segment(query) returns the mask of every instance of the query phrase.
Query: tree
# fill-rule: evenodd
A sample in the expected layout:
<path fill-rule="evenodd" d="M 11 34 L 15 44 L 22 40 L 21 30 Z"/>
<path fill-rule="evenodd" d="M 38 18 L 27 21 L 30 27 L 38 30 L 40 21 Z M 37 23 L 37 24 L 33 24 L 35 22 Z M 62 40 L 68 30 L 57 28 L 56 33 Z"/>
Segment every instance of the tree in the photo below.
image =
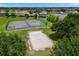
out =
<path fill-rule="evenodd" d="M 61 38 L 63 38 L 65 36 L 69 38 L 74 35 L 76 35 L 77 31 L 77 29 L 78 23 L 77 25 L 78 21 L 79 18 L 78 17 L 79 14 L 76 15 L 72 13 L 69 13 L 71 14 L 67 14 L 69 15 L 62 21 L 57 22 L 56 24 L 52 25 L 51 29 L 55 31 L 57 36 Z"/>
<path fill-rule="evenodd" d="M 10 18 L 9 12 L 8 14 L 9 10 L 6 10 L 5 16 L 8 18 L 9 16 Z"/>
<path fill-rule="evenodd" d="M 37 13 L 36 15 L 35 13 L 34 18 L 37 19 L 38 17 Z"/>
<path fill-rule="evenodd" d="M 63 12 L 67 11 L 65 9 L 61 8 L 61 11 Z"/>
<path fill-rule="evenodd" d="M 5 15 L 7 18 L 10 17 L 9 13 L 7 12 L 6 11 Z"/>
<path fill-rule="evenodd" d="M 77 25 L 78 23 L 79 25 L 79 13 L 77 12 L 75 13 L 74 11 L 73 13 L 69 13 L 66 18 L 66 19 L 70 20 L 68 19 L 75 21 Z"/>
<path fill-rule="evenodd" d="M 71 40 L 68 40 L 68 38 L 63 38 L 63 40 L 58 40 L 56 45 L 55 46 L 51 51 L 51 54 L 49 55 L 62 56 L 79 56 L 79 37 L 73 37 L 75 38 L 71 38 Z"/>
<path fill-rule="evenodd" d="M 26 16 L 24 17 L 29 18 L 29 15 L 27 14 L 24 15 Z"/>
<path fill-rule="evenodd" d="M 16 17 L 15 13 L 12 13 L 11 15 L 12 17 Z"/>
<path fill-rule="evenodd" d="M 56 16 L 49 16 L 47 19 L 48 21 L 52 23 L 55 23 L 60 19 Z"/>
<path fill-rule="evenodd" d="M 16 34 L 12 34 L 1 32 L 0 35 L 0 56 L 22 56 L 26 55 L 26 49 L 27 51 L 26 46 L 26 42 L 24 41 L 22 41 L 21 37 L 20 37 Z M 7 34 L 8 34 L 8 35 L 7 36 Z"/>

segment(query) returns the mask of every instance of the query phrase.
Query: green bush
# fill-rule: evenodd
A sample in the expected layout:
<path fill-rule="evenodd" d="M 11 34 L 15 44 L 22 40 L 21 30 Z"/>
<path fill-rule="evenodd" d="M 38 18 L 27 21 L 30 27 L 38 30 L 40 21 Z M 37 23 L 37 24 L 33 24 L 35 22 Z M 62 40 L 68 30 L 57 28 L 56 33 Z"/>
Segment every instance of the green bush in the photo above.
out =
<path fill-rule="evenodd" d="M 58 16 L 49 16 L 47 19 L 48 21 L 52 23 L 56 23 L 59 19 Z"/>
<path fill-rule="evenodd" d="M 66 19 L 70 20 L 69 19 L 74 21 L 79 24 L 79 13 L 78 12 L 76 13 L 69 13 L 66 18 Z"/>
<path fill-rule="evenodd" d="M 0 32 L 0 56 L 22 56 L 26 55 L 26 42 L 22 41 L 20 37 L 16 34 L 9 34 L 9 35 L 6 33 L 2 32 L 1 34 Z"/>
<path fill-rule="evenodd" d="M 76 29 L 76 25 L 74 21 L 70 20 L 63 20 L 65 21 L 61 21 L 51 26 L 53 27 L 50 29 L 54 30 L 59 38 L 63 38 L 65 36 L 69 38 L 70 36 L 75 35 L 76 35 L 76 31 L 77 33 Z"/>
<path fill-rule="evenodd" d="M 24 15 L 26 16 L 24 17 L 29 18 L 29 15 L 27 14 Z"/>
<path fill-rule="evenodd" d="M 70 40 L 67 38 L 63 38 L 63 40 L 58 40 L 57 43 L 53 49 L 52 48 L 51 55 L 62 56 L 79 56 L 79 37 L 74 37 L 76 38 L 71 38 L 71 40 Z"/>
<path fill-rule="evenodd" d="M 16 16 L 14 12 L 13 14 L 12 12 L 11 17 L 15 18 Z"/>
<path fill-rule="evenodd" d="M 10 17 L 9 13 L 7 12 L 6 11 L 5 15 L 7 18 Z"/>

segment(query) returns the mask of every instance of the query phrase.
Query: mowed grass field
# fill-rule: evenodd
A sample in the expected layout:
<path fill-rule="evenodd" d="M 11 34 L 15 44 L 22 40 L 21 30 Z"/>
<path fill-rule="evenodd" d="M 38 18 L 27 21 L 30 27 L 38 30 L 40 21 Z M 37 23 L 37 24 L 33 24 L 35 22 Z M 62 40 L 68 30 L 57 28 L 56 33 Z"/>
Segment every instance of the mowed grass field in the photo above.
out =
<path fill-rule="evenodd" d="M 0 20 L 0 31 L 5 31 L 6 30 L 6 26 L 9 21 L 9 19 L 4 17 L 1 17 Z"/>
<path fill-rule="evenodd" d="M 25 20 L 27 19 L 22 17 L 10 18 L 4 17 L 0 17 L 0 31 L 6 31 L 6 28 L 9 22 L 12 21 L 18 21 Z"/>

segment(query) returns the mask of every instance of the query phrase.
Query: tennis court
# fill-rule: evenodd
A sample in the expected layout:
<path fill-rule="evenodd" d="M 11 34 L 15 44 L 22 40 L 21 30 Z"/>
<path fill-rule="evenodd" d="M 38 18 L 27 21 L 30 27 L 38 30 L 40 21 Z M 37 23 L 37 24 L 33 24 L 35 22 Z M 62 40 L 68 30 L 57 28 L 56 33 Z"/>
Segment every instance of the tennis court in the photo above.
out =
<path fill-rule="evenodd" d="M 33 27 L 38 28 L 42 28 L 46 27 L 45 24 L 40 21 L 36 20 L 29 20 L 25 21 L 17 21 L 9 22 L 7 29 L 8 30 L 13 30 L 18 29 L 21 28 L 19 29 L 24 28 L 35 28 Z"/>

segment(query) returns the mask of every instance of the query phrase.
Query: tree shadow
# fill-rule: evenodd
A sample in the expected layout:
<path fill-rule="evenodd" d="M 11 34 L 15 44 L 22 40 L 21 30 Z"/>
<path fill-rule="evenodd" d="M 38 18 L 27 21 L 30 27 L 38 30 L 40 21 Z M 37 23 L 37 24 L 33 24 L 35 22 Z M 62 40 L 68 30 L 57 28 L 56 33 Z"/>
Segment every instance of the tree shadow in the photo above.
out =
<path fill-rule="evenodd" d="M 53 33 L 48 36 L 53 40 L 57 41 L 59 39 L 56 33 L 53 34 Z"/>

